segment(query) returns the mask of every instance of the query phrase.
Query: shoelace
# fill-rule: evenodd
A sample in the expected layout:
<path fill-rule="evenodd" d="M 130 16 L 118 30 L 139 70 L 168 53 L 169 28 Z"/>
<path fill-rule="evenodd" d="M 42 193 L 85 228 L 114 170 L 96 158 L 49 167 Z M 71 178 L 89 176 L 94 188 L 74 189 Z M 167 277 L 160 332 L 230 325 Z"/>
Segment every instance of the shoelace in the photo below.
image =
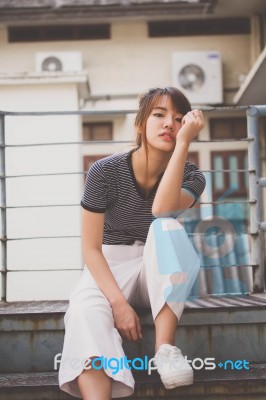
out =
<path fill-rule="evenodd" d="M 166 364 L 174 366 L 174 365 L 178 365 L 181 359 L 181 351 L 177 348 L 173 347 L 171 348 L 167 348 L 162 350 L 157 356 L 157 363 L 162 366 L 164 365 L 162 364 Z"/>
<path fill-rule="evenodd" d="M 158 353 L 164 355 L 168 357 L 173 355 L 175 357 L 179 357 L 181 355 L 181 351 L 177 348 L 176 347 L 173 347 L 169 348 L 165 348 L 160 352 Z"/>
<path fill-rule="evenodd" d="M 177 359 L 176 360 L 180 359 L 181 353 L 182 352 L 178 349 L 173 347 L 174 348 L 168 349 L 168 353 L 167 355 L 173 359 Z"/>

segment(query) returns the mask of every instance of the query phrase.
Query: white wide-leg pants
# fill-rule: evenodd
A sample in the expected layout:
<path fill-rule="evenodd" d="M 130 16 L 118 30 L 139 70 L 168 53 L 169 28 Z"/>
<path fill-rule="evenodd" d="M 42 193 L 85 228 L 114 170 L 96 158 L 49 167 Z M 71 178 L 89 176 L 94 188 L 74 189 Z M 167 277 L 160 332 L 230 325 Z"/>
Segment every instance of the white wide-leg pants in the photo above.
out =
<path fill-rule="evenodd" d="M 200 266 L 198 257 L 188 238 L 183 226 L 176 220 L 172 218 L 161 218 L 156 220 L 151 224 L 145 246 L 137 243 L 133 245 L 103 245 L 103 253 L 119 286 L 132 306 L 150 306 L 154 320 L 166 302 L 179 320 L 183 311 L 185 302 L 196 279 Z M 107 359 L 114 358 L 120 359 L 125 356 L 120 335 L 114 325 L 112 310 L 109 302 L 98 287 L 86 266 L 85 267 L 81 279 L 71 295 L 69 306 L 65 315 L 65 335 L 59 374 L 59 382 L 61 389 L 76 397 L 81 397 L 78 387 L 76 378 L 83 372 L 85 360 L 91 357 L 99 357 L 103 356 Z M 112 369 L 106 368 L 105 373 L 112 378 L 112 397 L 116 398 L 130 396 L 133 392 L 135 383 L 131 371 L 125 368 L 114 374 Z"/>

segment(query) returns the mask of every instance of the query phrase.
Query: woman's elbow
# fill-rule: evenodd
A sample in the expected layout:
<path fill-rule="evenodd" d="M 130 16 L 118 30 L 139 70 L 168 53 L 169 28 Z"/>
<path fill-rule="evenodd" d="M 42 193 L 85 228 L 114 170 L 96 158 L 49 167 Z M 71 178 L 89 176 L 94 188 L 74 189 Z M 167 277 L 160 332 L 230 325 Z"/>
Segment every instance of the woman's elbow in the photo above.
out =
<path fill-rule="evenodd" d="M 156 218 L 175 218 L 179 215 L 180 211 L 176 210 L 167 210 L 156 207 L 152 207 L 152 215 Z"/>

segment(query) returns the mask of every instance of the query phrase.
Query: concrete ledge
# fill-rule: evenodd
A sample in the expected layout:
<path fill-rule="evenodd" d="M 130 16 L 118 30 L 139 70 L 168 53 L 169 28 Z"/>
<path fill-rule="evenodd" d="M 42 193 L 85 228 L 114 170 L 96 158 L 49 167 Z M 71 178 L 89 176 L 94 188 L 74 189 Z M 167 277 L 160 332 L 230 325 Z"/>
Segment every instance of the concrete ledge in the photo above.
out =
<path fill-rule="evenodd" d="M 211 296 L 186 302 L 185 309 L 180 322 L 179 326 L 194 325 L 201 325 L 205 324 L 218 325 L 234 323 L 246 324 L 255 323 L 264 323 L 266 320 L 266 293 L 254 294 L 238 296 Z M 6 330 L 10 329 L 10 321 L 12 321 L 12 330 L 19 330 L 19 321 L 23 320 L 26 325 L 22 328 L 27 330 L 44 329 L 52 329 L 53 324 L 55 329 L 64 329 L 62 317 L 68 306 L 68 301 L 37 301 L 35 302 L 0 302 L 0 330 Z M 138 308 L 137 311 L 141 318 L 143 324 L 153 326 L 153 322 L 149 308 Z M 37 328 L 34 320 L 39 320 Z"/>
<path fill-rule="evenodd" d="M 246 308 L 266 307 L 266 292 L 264 293 L 256 293 L 245 295 L 209 296 L 187 301 L 185 305 L 185 311 L 189 311 L 201 309 L 227 309 Z M 68 305 L 68 301 L 28 301 L 22 302 L 0 302 L 0 315 L 8 314 L 10 315 L 43 313 L 47 314 L 54 313 L 64 313 L 66 310 Z M 142 312 L 144 315 L 149 313 L 149 309 L 141 308 Z"/>

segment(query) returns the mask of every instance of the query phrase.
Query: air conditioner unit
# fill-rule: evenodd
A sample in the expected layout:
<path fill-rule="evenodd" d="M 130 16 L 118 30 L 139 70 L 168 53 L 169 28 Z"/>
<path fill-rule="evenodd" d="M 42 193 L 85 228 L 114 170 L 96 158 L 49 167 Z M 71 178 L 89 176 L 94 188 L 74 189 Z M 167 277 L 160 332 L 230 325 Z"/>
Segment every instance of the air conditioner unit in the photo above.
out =
<path fill-rule="evenodd" d="M 60 71 L 65 72 L 76 72 L 82 70 L 82 57 L 81 52 L 72 51 L 64 52 L 57 51 L 55 52 L 36 52 L 36 72 L 56 72 Z"/>
<path fill-rule="evenodd" d="M 192 104 L 218 104 L 223 102 L 222 70 L 222 66 L 220 53 L 216 51 L 182 51 L 172 53 L 172 79 L 173 85 L 180 89 L 188 98 Z"/>

